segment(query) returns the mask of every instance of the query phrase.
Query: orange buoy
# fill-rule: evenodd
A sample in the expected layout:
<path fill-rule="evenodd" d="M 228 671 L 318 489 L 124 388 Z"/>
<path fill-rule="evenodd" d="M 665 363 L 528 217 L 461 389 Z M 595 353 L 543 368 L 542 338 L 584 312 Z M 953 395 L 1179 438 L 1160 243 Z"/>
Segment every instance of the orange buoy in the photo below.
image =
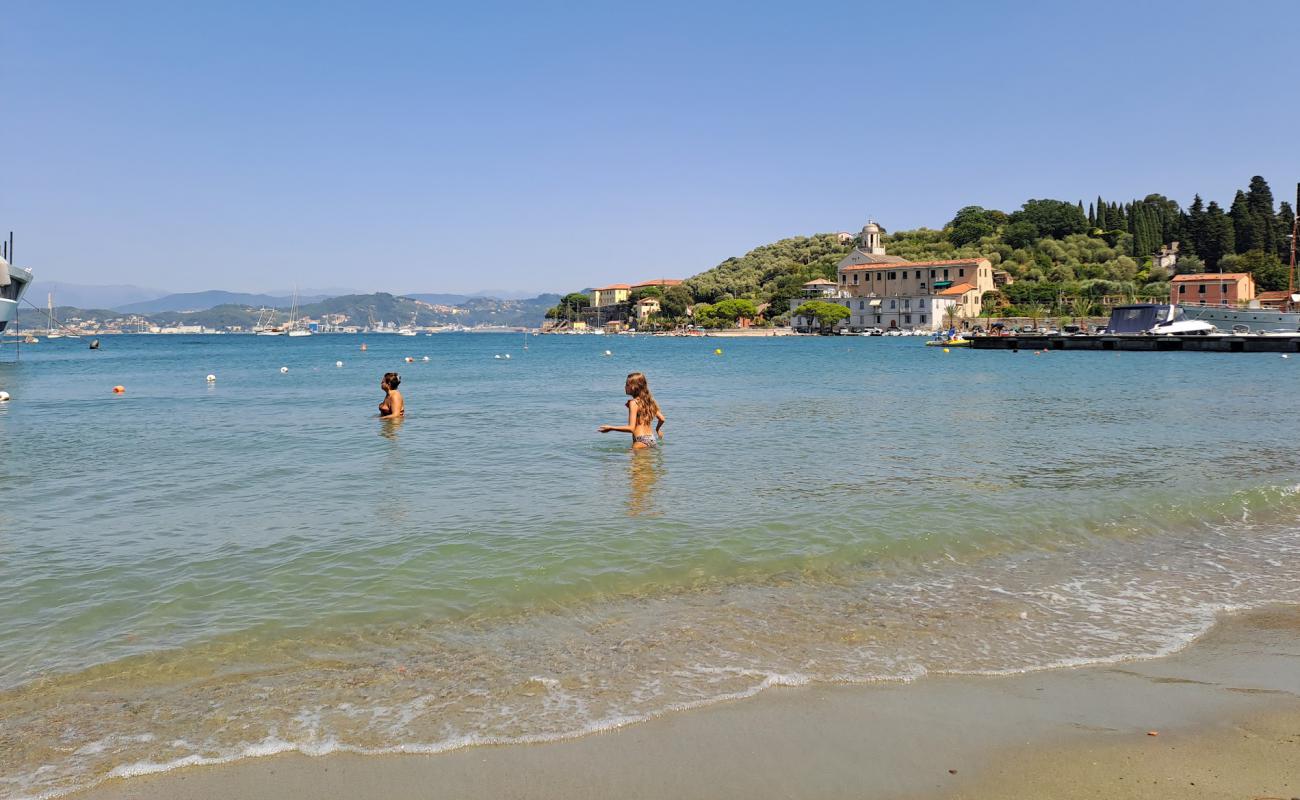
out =
<path fill-rule="evenodd" d="M 112 392 L 115 394 L 121 394 L 125 393 L 125 387 L 122 385 L 117 385 L 113 387 Z"/>

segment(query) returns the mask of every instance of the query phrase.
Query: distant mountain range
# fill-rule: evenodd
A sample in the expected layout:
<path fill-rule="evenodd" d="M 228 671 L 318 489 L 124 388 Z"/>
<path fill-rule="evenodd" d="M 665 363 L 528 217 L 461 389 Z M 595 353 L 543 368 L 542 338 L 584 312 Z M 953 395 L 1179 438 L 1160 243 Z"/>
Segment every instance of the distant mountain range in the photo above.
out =
<path fill-rule="evenodd" d="M 363 327 L 376 326 L 392 327 L 412 324 L 426 326 L 452 324 L 536 327 L 541 324 L 546 311 L 560 300 L 560 295 L 549 294 L 523 300 L 471 297 L 460 303 L 432 303 L 409 296 L 376 293 L 338 296 L 306 303 L 300 298 L 299 315 L 316 319 L 343 317 L 347 324 Z M 159 326 L 195 325 L 213 329 L 251 329 L 264 315 L 258 310 L 270 303 L 244 302 L 249 298 L 266 298 L 275 296 L 214 292 L 192 294 L 221 298 L 240 298 L 241 302 L 225 302 L 207 309 L 188 311 L 125 311 L 112 309 L 72 307 L 61 303 L 54 308 L 56 319 L 69 323 L 95 322 L 131 326 L 139 316 Z M 39 330 L 48 325 L 44 308 L 20 308 L 20 328 Z M 283 308 L 269 322 L 284 323 L 289 315 Z M 449 295 L 425 295 L 445 298 Z"/>
<path fill-rule="evenodd" d="M 158 298 L 110 307 L 125 313 L 149 314 L 163 312 L 181 312 L 209 310 L 221 305 L 238 305 L 277 308 L 289 308 L 292 303 L 292 296 L 281 296 L 211 290 L 202 292 L 169 294 Z M 299 295 L 298 302 L 300 306 L 319 302 L 328 299 L 329 295 Z"/>
<path fill-rule="evenodd" d="M 131 285 L 88 285 L 38 279 L 27 299 L 36 305 L 45 305 L 36 298 L 47 293 L 52 295 L 56 306 L 86 309 L 105 309 L 137 314 L 204 311 L 225 305 L 251 306 L 288 309 L 292 303 L 292 289 L 261 293 L 250 293 L 215 290 L 179 293 Z M 466 293 L 408 293 L 397 295 L 440 306 L 460 306 L 473 300 L 490 299 L 506 301 L 525 301 L 540 295 L 536 293 L 504 290 Z M 362 290 L 340 287 L 299 289 L 299 306 L 315 304 L 332 298 L 368 294 Z"/>
<path fill-rule="evenodd" d="M 39 273 L 31 291 L 26 295 L 26 299 L 37 305 L 44 306 L 46 294 L 52 294 L 56 305 L 86 308 L 117 308 L 121 306 L 153 300 L 170 294 L 165 290 L 153 289 L 130 285 L 82 285 L 41 279 Z"/>

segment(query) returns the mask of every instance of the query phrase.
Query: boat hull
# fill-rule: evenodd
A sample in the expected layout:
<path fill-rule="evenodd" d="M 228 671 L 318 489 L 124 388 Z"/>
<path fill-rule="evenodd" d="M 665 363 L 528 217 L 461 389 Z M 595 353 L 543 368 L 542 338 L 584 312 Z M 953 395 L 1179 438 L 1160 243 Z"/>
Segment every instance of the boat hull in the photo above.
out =
<path fill-rule="evenodd" d="M 8 281 L 4 285 L 0 285 L 0 334 L 17 321 L 19 304 L 32 279 L 31 273 L 26 270 L 12 267 L 0 260 L 0 269 L 6 270 Z M 6 276 L 0 276 L 1 281 Z"/>
<path fill-rule="evenodd" d="M 1300 312 L 1286 312 L 1263 309 L 1234 309 L 1217 307 L 1180 304 L 1179 307 L 1188 319 L 1210 323 L 1226 333 L 1238 326 L 1245 326 L 1250 333 L 1267 332 L 1283 332 L 1294 333 L 1300 329 Z"/>

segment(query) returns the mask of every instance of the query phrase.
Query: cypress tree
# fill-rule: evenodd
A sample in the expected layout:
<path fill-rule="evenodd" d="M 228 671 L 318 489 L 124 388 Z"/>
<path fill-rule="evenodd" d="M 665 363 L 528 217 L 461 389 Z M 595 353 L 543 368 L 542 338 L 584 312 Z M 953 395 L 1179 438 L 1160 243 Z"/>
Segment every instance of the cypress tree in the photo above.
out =
<path fill-rule="evenodd" d="M 1090 230 L 1097 227 L 1096 215 L 1094 206 L 1091 202 L 1088 207 L 1087 217 Z"/>
<path fill-rule="evenodd" d="M 1255 246 L 1267 252 L 1273 252 L 1277 245 L 1276 239 L 1277 221 L 1274 211 L 1274 199 L 1269 186 L 1262 176 L 1252 176 L 1246 196 L 1247 207 L 1254 221 Z"/>
<path fill-rule="evenodd" d="M 1203 259 L 1205 257 L 1207 242 L 1204 205 L 1201 197 L 1197 193 L 1187 213 L 1184 228 L 1187 241 L 1183 244 L 1187 250 Z"/>
<path fill-rule="evenodd" d="M 1205 220 L 1205 250 L 1200 254 L 1209 269 L 1219 270 L 1219 262 L 1222 257 L 1235 252 L 1235 236 L 1232 218 L 1224 213 L 1216 201 L 1211 201 L 1206 209 Z"/>
<path fill-rule="evenodd" d="M 1250 209 L 1244 191 L 1238 190 L 1235 196 L 1229 212 L 1234 233 L 1236 253 L 1243 253 L 1249 250 L 1259 248 L 1261 245 L 1257 221 Z"/>
<path fill-rule="evenodd" d="M 1284 263 L 1289 264 L 1290 254 L 1290 243 L 1289 238 L 1292 233 L 1295 216 L 1292 206 L 1286 201 L 1282 201 L 1277 217 L 1276 232 L 1277 253 Z"/>

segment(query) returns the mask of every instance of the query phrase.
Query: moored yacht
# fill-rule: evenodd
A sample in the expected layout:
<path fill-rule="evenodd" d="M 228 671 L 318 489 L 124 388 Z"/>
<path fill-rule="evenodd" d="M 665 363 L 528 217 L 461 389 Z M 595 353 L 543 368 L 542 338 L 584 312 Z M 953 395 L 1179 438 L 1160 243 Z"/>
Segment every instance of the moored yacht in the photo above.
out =
<path fill-rule="evenodd" d="M 16 323 L 18 312 L 18 305 L 33 279 L 31 270 L 11 266 L 12 252 L 12 232 L 8 241 L 0 251 L 0 334 L 12 323 Z"/>

